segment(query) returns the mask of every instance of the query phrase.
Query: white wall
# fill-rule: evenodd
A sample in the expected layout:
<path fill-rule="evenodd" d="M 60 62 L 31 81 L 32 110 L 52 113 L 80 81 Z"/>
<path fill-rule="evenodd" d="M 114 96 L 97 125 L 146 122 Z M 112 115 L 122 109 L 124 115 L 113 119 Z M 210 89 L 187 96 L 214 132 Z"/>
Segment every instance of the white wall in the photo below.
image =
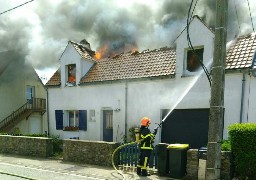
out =
<path fill-rule="evenodd" d="M 176 39 L 176 53 L 177 57 L 175 78 L 157 79 L 142 79 L 134 81 L 127 81 L 70 87 L 66 87 L 62 84 L 61 88 L 49 88 L 49 100 L 50 134 L 59 134 L 63 138 L 68 138 L 78 136 L 82 139 L 93 140 L 102 140 L 102 110 L 107 109 L 114 109 L 119 108 L 118 102 L 120 102 L 120 111 L 114 111 L 113 115 L 114 129 L 114 141 L 120 142 L 122 135 L 125 131 L 125 118 L 127 114 L 127 132 L 130 127 L 136 126 L 140 126 L 140 121 L 142 117 L 147 116 L 151 118 L 152 122 L 151 129 L 155 127 L 155 123 L 161 123 L 161 109 L 187 109 L 210 108 L 211 89 L 207 78 L 203 70 L 199 71 L 192 76 L 184 76 L 183 71 L 183 62 L 186 58 L 184 50 L 188 47 L 186 30 Z M 242 90 L 242 79 L 243 77 L 241 72 L 226 74 L 224 101 L 225 110 L 224 125 L 224 129 L 223 133 L 225 140 L 229 135 L 227 129 L 229 125 L 240 121 L 241 100 Z M 88 113 L 92 108 L 96 113 L 95 121 L 88 120 L 88 126 L 87 131 L 69 132 L 59 130 L 55 130 L 55 110 L 87 110 Z M 204 63 L 210 72 L 213 54 L 214 44 L 214 36 L 212 32 L 201 23 L 198 19 L 194 19 L 190 27 L 190 36 L 193 46 L 204 46 Z M 243 100 L 244 105 L 242 117 L 243 121 L 256 122 L 256 116 L 255 105 L 256 93 L 254 90 L 256 86 L 256 82 L 255 77 L 250 77 L 247 72 L 245 84 L 245 92 Z M 78 58 L 73 52 L 68 50 L 65 54 L 67 55 L 62 63 L 72 63 L 71 59 Z M 158 143 L 160 139 L 160 133 L 158 133 L 155 142 Z M 65 76 L 62 71 L 62 82 Z M 125 109 L 126 100 L 127 100 L 127 107 Z M 127 92 L 127 99 L 126 98 L 126 90 Z"/>
<path fill-rule="evenodd" d="M 0 76 L 0 100 L 1 98 L 0 105 L 0 121 L 8 116 L 19 108 L 26 103 L 27 99 L 26 98 L 26 89 L 27 85 L 34 86 L 35 88 L 35 98 L 42 98 L 46 99 L 46 93 L 42 83 L 41 83 L 34 70 L 32 66 L 24 64 L 24 60 L 20 59 L 21 60 L 16 60 L 10 63 L 4 71 Z M 25 119 L 16 126 L 22 131 L 20 132 L 26 134 L 30 133 L 30 128 L 31 124 Z M 47 129 L 47 125 L 46 112 L 42 117 L 40 115 L 37 120 L 43 123 L 38 125 L 41 127 L 35 127 L 42 129 L 42 133 Z"/>

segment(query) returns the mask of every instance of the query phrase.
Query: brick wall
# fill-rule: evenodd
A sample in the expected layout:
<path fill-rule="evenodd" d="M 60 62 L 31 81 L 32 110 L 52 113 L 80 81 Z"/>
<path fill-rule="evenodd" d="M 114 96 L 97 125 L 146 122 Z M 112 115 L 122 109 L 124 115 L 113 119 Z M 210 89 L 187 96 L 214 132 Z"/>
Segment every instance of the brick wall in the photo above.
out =
<path fill-rule="evenodd" d="M 40 157 L 48 157 L 52 155 L 53 151 L 52 139 L 48 138 L 40 137 L 34 137 L 20 136 L 0 135 L 0 153 L 5 153 L 12 154 L 29 156 Z"/>
<path fill-rule="evenodd" d="M 118 147 L 118 143 L 110 142 L 96 141 L 76 140 L 70 139 L 66 139 L 68 140 L 64 140 L 63 149 L 63 160 L 65 161 L 78 162 L 88 164 L 104 166 L 112 166 L 112 154 L 117 147 Z"/>

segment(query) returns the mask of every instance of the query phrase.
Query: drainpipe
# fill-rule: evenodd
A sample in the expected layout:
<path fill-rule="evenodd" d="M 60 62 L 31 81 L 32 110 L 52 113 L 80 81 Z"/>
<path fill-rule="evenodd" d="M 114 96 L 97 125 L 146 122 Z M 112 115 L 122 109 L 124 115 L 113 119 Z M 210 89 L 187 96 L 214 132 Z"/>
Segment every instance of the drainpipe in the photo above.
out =
<path fill-rule="evenodd" d="M 47 125 L 48 133 L 48 137 L 50 134 L 49 121 L 49 106 L 48 93 L 48 88 L 46 88 L 47 96 L 47 100 L 46 98 L 47 104 Z"/>
<path fill-rule="evenodd" d="M 128 99 L 127 101 L 128 93 L 128 88 L 127 79 L 125 82 L 125 138 L 127 138 L 127 107 L 128 101 L 127 103 Z"/>
<path fill-rule="evenodd" d="M 240 123 L 242 123 L 243 108 L 244 104 L 244 96 L 245 82 L 245 73 L 243 73 L 242 85 L 241 100 L 240 115 Z"/>

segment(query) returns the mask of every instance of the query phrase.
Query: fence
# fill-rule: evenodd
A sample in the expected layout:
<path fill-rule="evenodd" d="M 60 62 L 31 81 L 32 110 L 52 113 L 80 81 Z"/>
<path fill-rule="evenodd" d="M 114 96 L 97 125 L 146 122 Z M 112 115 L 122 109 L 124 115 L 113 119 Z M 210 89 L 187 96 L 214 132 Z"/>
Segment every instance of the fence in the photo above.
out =
<path fill-rule="evenodd" d="M 131 144 L 133 145 L 128 145 L 121 148 L 118 153 L 119 153 L 118 164 L 120 170 L 133 171 L 134 171 L 136 167 L 139 160 L 139 157 L 140 149 L 137 144 Z M 152 152 L 150 158 L 149 163 L 149 167 L 148 165 L 149 170 L 156 171 L 157 167 L 157 149 L 158 151 L 157 145 Z"/>

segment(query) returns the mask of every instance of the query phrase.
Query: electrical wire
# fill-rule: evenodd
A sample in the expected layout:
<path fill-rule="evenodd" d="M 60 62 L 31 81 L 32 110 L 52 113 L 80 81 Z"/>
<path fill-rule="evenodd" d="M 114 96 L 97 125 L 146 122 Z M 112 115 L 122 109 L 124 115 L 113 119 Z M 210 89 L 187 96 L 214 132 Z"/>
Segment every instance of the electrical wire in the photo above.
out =
<path fill-rule="evenodd" d="M 250 7 L 249 0 L 247 0 L 247 2 L 249 10 L 251 22 L 252 26 L 253 32 L 255 32 L 253 23 L 252 18 L 251 11 Z"/>
<path fill-rule="evenodd" d="M 196 7 L 198 0 L 196 0 L 194 7 L 190 16 L 191 16 L 190 21 L 191 23 L 192 20 L 192 16 L 193 18 L 194 11 Z"/>
<path fill-rule="evenodd" d="M 240 34 L 241 32 L 240 23 L 239 22 L 237 9 L 236 4 L 236 0 L 232 1 L 234 2 L 234 5 L 236 14 L 237 20 L 239 31 Z"/>
<path fill-rule="evenodd" d="M 200 59 L 198 55 L 196 53 L 191 41 L 189 33 L 189 26 L 190 24 L 193 11 L 194 11 L 195 7 L 197 4 L 198 0 L 196 2 L 193 9 L 192 13 L 191 12 L 192 7 L 193 3 L 193 0 L 191 0 L 191 1 L 188 13 L 187 22 L 187 39 L 189 48 L 191 49 L 193 53 L 197 58 L 196 58 L 203 69 L 208 79 L 210 85 L 211 87 L 211 82 L 212 82 L 210 74 L 207 69 L 206 67 Z"/>
<path fill-rule="evenodd" d="M 0 15 L 4 14 L 5 13 L 13 10 L 20 7 L 33 1 L 35 0 L 31 0 L 29 1 L 28 1 L 22 4 L 10 9 L 0 13 Z"/>

